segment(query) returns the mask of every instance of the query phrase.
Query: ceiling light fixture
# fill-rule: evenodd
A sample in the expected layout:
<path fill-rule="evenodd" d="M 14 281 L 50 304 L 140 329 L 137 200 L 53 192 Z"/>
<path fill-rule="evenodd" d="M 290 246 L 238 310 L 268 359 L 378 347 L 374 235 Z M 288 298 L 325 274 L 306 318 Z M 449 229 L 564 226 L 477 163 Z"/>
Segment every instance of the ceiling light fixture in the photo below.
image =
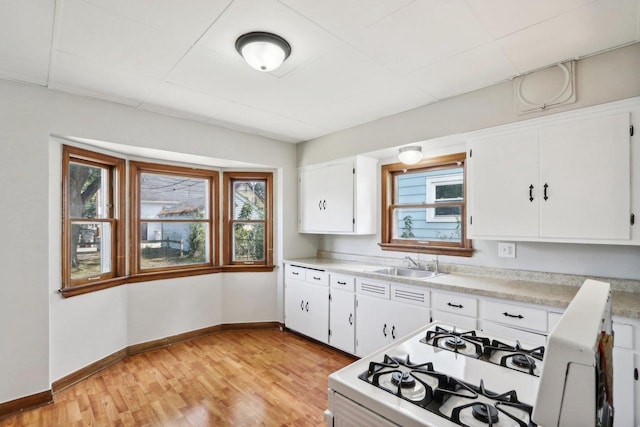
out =
<path fill-rule="evenodd" d="M 398 160 L 404 164 L 411 165 L 418 163 L 423 158 L 422 151 L 421 147 L 417 146 L 406 146 L 408 147 L 403 147 L 399 149 Z"/>
<path fill-rule="evenodd" d="M 264 32 L 250 32 L 239 37 L 236 41 L 235 45 L 236 49 L 249 65 L 256 70 L 264 72 L 268 72 L 276 69 L 288 58 L 291 53 L 291 47 L 285 39 L 275 34 Z"/>

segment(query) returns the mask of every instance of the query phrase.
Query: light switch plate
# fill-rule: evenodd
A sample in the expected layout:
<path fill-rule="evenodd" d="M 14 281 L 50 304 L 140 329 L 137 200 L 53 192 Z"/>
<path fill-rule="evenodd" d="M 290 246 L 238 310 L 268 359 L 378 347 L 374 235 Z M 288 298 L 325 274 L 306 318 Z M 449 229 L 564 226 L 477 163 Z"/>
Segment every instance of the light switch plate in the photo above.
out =
<path fill-rule="evenodd" d="M 500 257 L 515 258 L 516 256 L 516 244 L 511 242 L 499 242 L 498 245 L 498 256 Z"/>

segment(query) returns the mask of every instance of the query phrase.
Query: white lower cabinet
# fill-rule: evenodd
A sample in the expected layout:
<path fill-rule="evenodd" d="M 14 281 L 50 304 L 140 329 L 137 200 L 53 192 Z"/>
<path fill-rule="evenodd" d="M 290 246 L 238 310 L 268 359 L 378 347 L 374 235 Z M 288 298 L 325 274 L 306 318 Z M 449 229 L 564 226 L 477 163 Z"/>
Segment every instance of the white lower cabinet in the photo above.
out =
<path fill-rule="evenodd" d="M 380 282 L 358 279 L 356 298 L 356 343 L 355 354 L 359 356 L 365 356 L 381 348 L 395 340 L 407 335 L 430 322 L 430 301 L 429 290 L 419 287 L 392 285 Z"/>
<path fill-rule="evenodd" d="M 285 275 L 285 325 L 289 328 L 324 343 L 328 343 L 329 332 L 329 298 L 328 275 L 322 271 L 307 269 L 295 266 L 287 265 Z"/>
<path fill-rule="evenodd" d="M 329 344 L 332 346 L 347 352 L 351 354 L 355 354 L 355 326 L 356 322 L 355 315 L 355 293 L 353 292 L 331 288 L 330 293 Z"/>
<path fill-rule="evenodd" d="M 637 352 L 638 348 L 634 344 L 635 333 L 640 333 L 631 319 L 614 319 L 613 325 L 614 333 L 613 366 L 613 370 L 614 380 L 613 385 L 614 411 L 614 427 L 635 426 L 637 422 L 640 422 L 640 404 L 638 400 L 639 395 L 638 388 L 637 369 L 636 360 L 638 356 Z"/>
<path fill-rule="evenodd" d="M 526 304 L 520 304 L 496 300 L 488 299 L 483 301 L 482 313 L 481 317 L 480 326 L 483 331 L 493 334 L 501 336 L 514 338 L 523 342 L 538 346 L 545 344 L 548 331 L 548 311 L 543 308 Z"/>

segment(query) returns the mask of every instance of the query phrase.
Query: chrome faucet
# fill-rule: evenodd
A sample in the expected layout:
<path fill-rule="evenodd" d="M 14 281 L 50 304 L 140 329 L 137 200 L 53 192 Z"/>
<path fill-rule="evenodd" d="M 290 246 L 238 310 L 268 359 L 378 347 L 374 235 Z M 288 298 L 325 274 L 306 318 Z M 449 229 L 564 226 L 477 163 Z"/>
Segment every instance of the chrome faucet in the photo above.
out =
<path fill-rule="evenodd" d="M 434 267 L 433 272 L 437 274 L 439 273 L 439 264 L 438 257 L 437 254 L 433 260 L 434 264 Z"/>
<path fill-rule="evenodd" d="M 405 256 L 404 260 L 408 261 L 408 266 L 410 269 L 412 264 L 416 269 L 420 269 L 420 267 L 419 263 L 414 260 L 409 256 Z"/>

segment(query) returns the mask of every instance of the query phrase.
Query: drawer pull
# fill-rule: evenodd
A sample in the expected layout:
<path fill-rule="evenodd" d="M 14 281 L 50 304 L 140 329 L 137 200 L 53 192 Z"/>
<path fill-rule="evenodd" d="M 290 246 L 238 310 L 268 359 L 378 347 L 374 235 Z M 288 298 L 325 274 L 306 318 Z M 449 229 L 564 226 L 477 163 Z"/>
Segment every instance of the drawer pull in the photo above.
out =
<path fill-rule="evenodd" d="M 395 330 L 395 326 L 396 325 L 392 326 L 392 332 L 391 330 L 392 338 L 393 339 L 395 340 L 396 339 Z"/>
<path fill-rule="evenodd" d="M 336 282 L 340 285 L 346 285 L 347 283 L 342 281 L 338 281 Z"/>
<path fill-rule="evenodd" d="M 299 272 L 294 271 L 293 273 L 292 271 L 292 275 L 297 275 L 295 276 L 299 275 Z"/>
<path fill-rule="evenodd" d="M 387 337 L 387 331 L 386 333 L 387 326 L 386 322 L 383 327 L 383 333 L 384 337 Z"/>
<path fill-rule="evenodd" d="M 462 309 L 464 305 L 458 304 L 459 305 L 453 304 L 450 302 L 448 302 L 447 305 L 451 307 Z"/>
<path fill-rule="evenodd" d="M 306 311 L 308 312 L 309 310 L 309 303 L 307 302 L 305 306 Z"/>
<path fill-rule="evenodd" d="M 313 279 L 316 280 L 321 280 L 321 277 L 319 277 L 313 276 Z"/>
<path fill-rule="evenodd" d="M 303 310 L 304 312 L 304 300 L 302 300 L 300 306 L 302 311 Z"/>
<path fill-rule="evenodd" d="M 348 320 L 349 324 L 349 325 L 353 325 L 353 313 L 350 313 Z"/>
<path fill-rule="evenodd" d="M 511 314 L 507 312 L 504 312 L 503 315 L 507 317 L 521 319 L 525 318 L 521 315 L 520 314 L 516 315 Z"/>

